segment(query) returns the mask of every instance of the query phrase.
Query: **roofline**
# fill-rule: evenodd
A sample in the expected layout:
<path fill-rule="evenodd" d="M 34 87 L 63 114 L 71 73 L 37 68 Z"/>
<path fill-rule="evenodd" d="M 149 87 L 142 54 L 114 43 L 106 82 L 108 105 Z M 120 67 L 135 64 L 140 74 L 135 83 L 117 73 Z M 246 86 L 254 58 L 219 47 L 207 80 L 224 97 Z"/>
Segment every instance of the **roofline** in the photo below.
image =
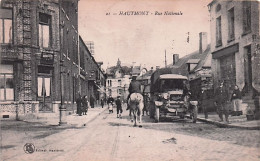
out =
<path fill-rule="evenodd" d="M 97 66 L 97 67 L 102 74 L 104 75 L 105 74 L 101 69 L 95 59 L 92 55 L 85 43 L 80 35 L 79 36 L 80 41 L 82 41 L 82 43 L 86 49 L 87 49 L 88 53 L 94 62 Z M 78 43 L 78 45 L 79 45 L 79 44 Z"/>

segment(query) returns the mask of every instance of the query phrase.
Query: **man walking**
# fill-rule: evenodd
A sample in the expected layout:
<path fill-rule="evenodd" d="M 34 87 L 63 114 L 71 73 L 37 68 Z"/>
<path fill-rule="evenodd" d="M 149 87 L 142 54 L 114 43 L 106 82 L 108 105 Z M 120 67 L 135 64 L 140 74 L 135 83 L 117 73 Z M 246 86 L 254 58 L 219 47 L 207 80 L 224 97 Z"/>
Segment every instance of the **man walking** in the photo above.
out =
<path fill-rule="evenodd" d="M 80 117 L 82 114 L 82 106 L 81 108 L 82 104 L 82 101 L 80 93 L 77 99 L 76 98 L 77 109 L 77 113 Z"/>
<path fill-rule="evenodd" d="M 83 111 L 82 109 L 83 115 L 85 115 L 83 114 L 87 115 L 88 108 L 88 104 L 87 95 L 85 95 L 85 97 L 84 95 L 82 99 Z"/>
<path fill-rule="evenodd" d="M 122 110 L 122 103 L 120 97 L 121 96 L 117 96 L 117 100 L 115 101 L 117 108 L 117 118 L 121 118 Z"/>
<path fill-rule="evenodd" d="M 104 100 L 105 99 L 101 98 L 101 103 L 102 109 L 104 106 Z"/>
<path fill-rule="evenodd" d="M 95 100 L 93 96 L 91 94 L 90 100 L 90 104 L 91 108 L 94 108 L 94 104 Z"/>
<path fill-rule="evenodd" d="M 224 81 L 222 81 L 216 91 L 215 100 L 215 106 L 217 106 L 217 111 L 219 115 L 220 121 L 221 123 L 223 120 L 223 112 L 225 116 L 225 118 L 227 123 L 229 123 L 228 117 L 229 115 L 229 110 L 226 104 L 228 100 L 228 93 L 225 87 L 224 86 Z"/>

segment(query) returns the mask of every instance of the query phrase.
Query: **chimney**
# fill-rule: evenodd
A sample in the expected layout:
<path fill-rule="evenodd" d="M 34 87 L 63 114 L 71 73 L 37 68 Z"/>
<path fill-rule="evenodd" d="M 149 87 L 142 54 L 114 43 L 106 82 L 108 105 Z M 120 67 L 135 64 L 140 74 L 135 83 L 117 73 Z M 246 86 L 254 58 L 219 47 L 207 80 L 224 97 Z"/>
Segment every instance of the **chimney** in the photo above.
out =
<path fill-rule="evenodd" d="M 200 54 L 204 52 L 207 48 L 208 43 L 207 40 L 207 32 L 200 32 L 199 35 L 199 52 Z"/>
<path fill-rule="evenodd" d="M 179 54 L 173 54 L 173 65 L 174 65 L 178 62 L 179 58 Z"/>

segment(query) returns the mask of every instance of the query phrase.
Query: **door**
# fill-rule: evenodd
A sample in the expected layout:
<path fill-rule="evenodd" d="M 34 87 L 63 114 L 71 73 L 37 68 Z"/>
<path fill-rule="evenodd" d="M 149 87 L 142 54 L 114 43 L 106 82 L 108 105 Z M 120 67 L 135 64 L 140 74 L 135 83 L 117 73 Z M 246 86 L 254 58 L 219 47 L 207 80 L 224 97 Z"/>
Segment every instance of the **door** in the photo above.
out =
<path fill-rule="evenodd" d="M 252 86 L 252 67 L 251 52 L 251 47 L 250 45 L 244 48 L 245 55 L 244 53 L 244 62 L 245 74 L 244 72 L 245 76 L 245 86 L 244 90 L 247 94 L 250 90 L 251 92 Z"/>
<path fill-rule="evenodd" d="M 224 80 L 225 87 L 226 87 L 229 93 L 231 93 L 232 92 L 234 87 L 236 83 L 236 73 L 235 58 L 235 54 L 231 54 L 229 55 L 224 57 L 220 59 L 220 65 L 221 75 L 221 79 Z"/>
<path fill-rule="evenodd" d="M 51 91 L 51 76 L 45 75 L 39 75 L 37 79 L 38 87 L 38 95 L 39 107 L 39 111 L 42 112 L 53 112 L 52 104 Z"/>

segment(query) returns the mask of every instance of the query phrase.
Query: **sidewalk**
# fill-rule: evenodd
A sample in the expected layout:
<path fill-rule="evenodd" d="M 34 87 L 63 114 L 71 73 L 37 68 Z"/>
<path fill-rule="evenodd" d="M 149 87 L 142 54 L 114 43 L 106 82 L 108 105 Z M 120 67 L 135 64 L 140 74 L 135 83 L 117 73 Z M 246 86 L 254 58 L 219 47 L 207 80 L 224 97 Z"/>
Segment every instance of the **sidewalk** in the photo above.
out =
<path fill-rule="evenodd" d="M 80 116 L 76 114 L 76 112 L 66 116 L 66 119 L 67 125 L 64 126 L 67 126 L 79 127 L 83 126 L 89 122 L 90 122 L 95 119 L 95 118 L 106 110 L 108 109 L 106 107 L 102 108 L 98 106 L 94 108 L 89 108 L 87 114 L 88 115 L 84 115 Z M 27 120 L 25 121 L 32 122 L 38 122 L 43 123 L 49 125 L 59 125 L 59 115 L 54 116 L 45 118 L 43 118 L 43 117 L 35 119 Z"/>
<path fill-rule="evenodd" d="M 232 128 L 236 128 L 252 130 L 260 130 L 260 120 L 257 120 L 247 121 L 246 115 L 234 116 L 229 115 L 229 120 L 230 124 L 228 124 L 224 121 L 225 122 L 219 122 L 219 117 L 217 113 L 209 113 L 208 115 L 208 119 L 205 119 L 205 118 L 204 114 L 198 114 L 198 118 L 196 118 L 200 121 L 209 123 L 214 124 L 220 127 Z M 225 119 L 224 115 L 223 118 Z"/>

